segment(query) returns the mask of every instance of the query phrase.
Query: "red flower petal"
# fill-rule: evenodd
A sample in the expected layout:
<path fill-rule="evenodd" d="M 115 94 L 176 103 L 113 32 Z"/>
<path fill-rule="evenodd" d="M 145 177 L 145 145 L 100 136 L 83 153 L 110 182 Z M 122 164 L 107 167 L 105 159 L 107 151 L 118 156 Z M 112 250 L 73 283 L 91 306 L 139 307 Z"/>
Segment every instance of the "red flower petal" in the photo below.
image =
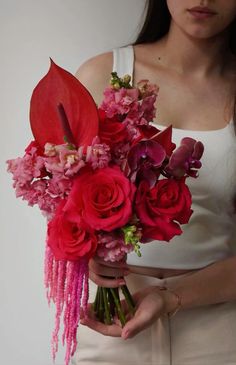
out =
<path fill-rule="evenodd" d="M 175 148 L 176 146 L 172 141 L 172 125 L 171 125 L 159 132 L 154 136 L 151 139 L 157 142 L 163 146 L 165 150 L 167 155 L 170 156 L 172 152 Z"/>
<path fill-rule="evenodd" d="M 59 103 L 63 105 L 69 124 L 68 126 L 72 133 L 74 143 L 78 146 L 91 144 L 92 140 L 98 133 L 98 116 L 96 104 L 86 88 L 71 74 L 62 68 L 58 66 L 51 60 L 51 65 L 48 73 L 43 77 L 35 88 L 31 97 L 30 110 L 30 118 L 31 128 L 36 141 L 43 149 L 46 142 L 57 144 L 63 144 L 65 134 L 58 110 Z"/>

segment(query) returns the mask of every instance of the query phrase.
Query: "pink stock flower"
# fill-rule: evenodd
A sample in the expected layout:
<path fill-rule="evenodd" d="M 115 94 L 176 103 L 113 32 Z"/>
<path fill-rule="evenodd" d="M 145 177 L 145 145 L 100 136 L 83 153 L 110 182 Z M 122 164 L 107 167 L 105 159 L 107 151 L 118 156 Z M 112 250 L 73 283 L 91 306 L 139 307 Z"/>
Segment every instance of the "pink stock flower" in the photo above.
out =
<path fill-rule="evenodd" d="M 56 145 L 51 143 L 46 143 L 44 147 L 44 155 L 50 157 L 56 156 L 57 154 Z"/>
<path fill-rule="evenodd" d="M 47 192 L 52 198 L 57 197 L 64 198 L 67 196 L 68 196 L 72 186 L 72 180 L 68 178 L 59 178 L 55 176 L 55 177 L 52 178 L 47 180 Z"/>
<path fill-rule="evenodd" d="M 115 117 L 120 118 L 120 122 L 124 124 L 129 135 L 129 140 L 134 140 L 139 137 L 139 132 L 137 127 L 143 125 L 148 125 L 148 123 L 154 119 L 156 110 L 154 104 L 156 100 L 157 92 L 157 87 L 154 85 L 148 83 L 145 79 L 140 85 L 140 89 L 136 88 L 129 88 L 127 89 L 123 87 L 119 89 L 112 87 L 107 88 L 104 93 L 104 99 L 102 103 L 100 108 L 105 111 L 106 117 L 111 119 Z"/>
<path fill-rule="evenodd" d="M 139 89 L 140 95 L 142 99 L 146 97 L 152 96 L 153 95 L 157 96 L 159 89 L 159 87 L 155 84 L 149 82 L 149 80 L 145 79 L 144 80 L 140 80 L 137 84 L 137 88 Z"/>
<path fill-rule="evenodd" d="M 129 112 L 125 118 L 123 122 L 124 123 L 128 126 L 134 126 L 137 130 L 137 127 L 142 126 L 148 126 L 149 123 L 154 119 L 156 112 L 154 105 L 156 98 L 155 94 L 150 96 L 146 97 L 138 103 L 136 103 L 132 109 Z"/>
<path fill-rule="evenodd" d="M 49 220 L 53 218 L 56 210 L 58 206 L 62 199 L 66 198 L 69 194 L 71 190 L 72 185 L 72 181 L 70 179 L 66 178 L 60 178 L 54 177 L 50 179 L 47 179 L 47 186 L 45 190 L 45 193 L 38 196 L 38 201 L 37 203 L 39 207 L 47 218 Z M 41 181 L 39 181 L 34 182 L 37 183 Z"/>
<path fill-rule="evenodd" d="M 171 156 L 168 164 L 166 167 L 166 171 L 170 174 L 178 178 L 183 176 L 186 174 L 192 177 L 197 177 L 198 173 L 197 169 L 199 169 L 202 165 L 200 161 L 203 153 L 204 149 L 203 143 L 189 137 L 186 137 L 181 140 L 180 146 L 173 152 Z"/>
<path fill-rule="evenodd" d="M 137 104 L 137 109 L 136 107 L 131 110 L 124 119 L 124 123 L 127 127 L 130 126 L 137 128 L 137 126 L 142 125 L 147 125 L 148 123 L 147 121 L 142 118 L 143 117 L 143 113 L 140 108 L 140 104 Z"/>
<path fill-rule="evenodd" d="M 59 175 L 72 176 L 78 173 L 81 168 L 85 166 L 85 162 L 83 160 L 83 147 L 78 149 L 78 150 L 70 148 L 70 145 L 66 144 L 57 146 L 50 144 L 45 144 L 45 153 L 48 157 L 45 158 L 45 166 L 48 172 L 52 173 L 54 175 Z"/>
<path fill-rule="evenodd" d="M 139 93 L 137 89 L 131 89 L 121 88 L 117 90 L 113 88 L 109 87 L 105 89 L 104 94 L 104 98 L 101 104 L 100 108 L 104 110 L 105 111 L 108 118 L 112 118 L 116 115 L 123 115 L 128 114 L 128 113 L 134 106 L 134 104 L 138 102 L 138 99 Z"/>
<path fill-rule="evenodd" d="M 123 235 L 113 232 L 107 233 L 103 232 L 99 234 L 98 235 L 98 244 L 96 254 L 105 261 L 116 262 L 123 260 L 126 255 L 134 249 L 134 246 L 130 244 L 125 244 Z"/>
<path fill-rule="evenodd" d="M 86 154 L 86 163 L 89 163 L 93 169 L 102 168 L 103 168 L 107 167 L 111 159 L 110 151 L 110 147 L 106 144 L 104 143 L 100 143 L 100 141 L 99 137 L 95 137 L 93 141 L 92 145 L 87 147 Z"/>
<path fill-rule="evenodd" d="M 24 184 L 31 181 L 34 178 L 39 178 L 42 174 L 42 172 L 44 168 L 44 161 L 42 157 L 34 154 L 33 155 L 27 154 L 26 154 L 21 158 L 19 157 L 15 159 L 9 160 L 7 161 L 8 167 L 7 171 L 12 173 L 13 175 L 13 180 L 16 180 L 19 184 Z"/>
<path fill-rule="evenodd" d="M 60 194 L 52 196 L 48 190 L 48 186 L 49 180 L 45 179 L 41 179 L 36 181 L 25 183 L 27 184 L 22 184 L 15 182 L 14 186 L 16 193 L 16 197 L 20 197 L 28 202 L 28 205 L 33 206 L 37 204 L 42 212 L 44 216 L 46 216 L 50 220 L 53 216 L 55 211 L 58 205 L 61 200 Z"/>
<path fill-rule="evenodd" d="M 156 95 L 151 95 L 146 97 L 142 100 L 142 102 L 140 108 L 142 113 L 142 117 L 140 123 L 138 124 L 143 125 L 144 125 L 148 123 L 154 119 L 156 115 L 156 109 L 154 106 L 156 99 Z"/>

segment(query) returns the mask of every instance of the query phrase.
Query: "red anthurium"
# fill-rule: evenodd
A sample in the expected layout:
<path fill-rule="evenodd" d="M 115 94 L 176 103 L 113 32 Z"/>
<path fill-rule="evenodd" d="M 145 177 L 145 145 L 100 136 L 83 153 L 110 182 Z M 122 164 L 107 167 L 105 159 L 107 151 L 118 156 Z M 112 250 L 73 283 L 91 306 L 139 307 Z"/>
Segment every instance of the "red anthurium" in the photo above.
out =
<path fill-rule="evenodd" d="M 155 135 L 161 131 L 155 127 L 149 124 L 150 125 L 139 125 L 138 128 L 140 134 L 134 142 L 134 144 L 140 141 L 141 140 L 146 139 L 150 139 Z"/>
<path fill-rule="evenodd" d="M 75 144 L 77 147 L 81 145 L 89 145 L 98 133 L 98 116 L 96 104 L 86 88 L 71 74 L 62 68 L 58 66 L 51 60 L 51 65 L 48 73 L 43 77 L 35 88 L 32 95 L 30 106 L 30 118 L 31 128 L 36 141 L 43 148 L 46 143 L 61 144 L 64 142 L 64 137 L 67 137 L 68 141 Z"/>
<path fill-rule="evenodd" d="M 155 135 L 150 138 L 163 146 L 166 152 L 167 156 L 170 156 L 175 148 L 177 146 L 171 141 L 172 137 L 172 125 L 171 125 L 159 132 Z"/>

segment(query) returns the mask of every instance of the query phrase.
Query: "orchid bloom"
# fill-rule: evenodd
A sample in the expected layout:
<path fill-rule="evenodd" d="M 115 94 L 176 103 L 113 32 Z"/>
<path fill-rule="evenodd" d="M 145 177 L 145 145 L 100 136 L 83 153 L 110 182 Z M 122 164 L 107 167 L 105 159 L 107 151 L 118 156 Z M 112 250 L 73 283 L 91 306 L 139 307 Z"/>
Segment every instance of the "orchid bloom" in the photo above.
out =
<path fill-rule="evenodd" d="M 127 161 L 130 169 L 131 181 L 135 181 L 136 179 L 141 180 L 147 180 L 152 188 L 155 184 L 159 173 L 157 170 L 162 164 L 165 159 L 166 155 L 165 149 L 157 142 L 153 140 L 145 140 L 139 142 L 132 147 L 128 155 Z"/>
<path fill-rule="evenodd" d="M 197 177 L 198 173 L 197 169 L 201 168 L 202 164 L 200 161 L 204 150 L 204 146 L 201 142 L 196 140 L 189 137 L 186 137 L 181 140 L 180 148 L 179 146 L 171 155 L 168 165 L 166 167 L 166 172 L 178 178 L 183 176 L 186 174 L 192 177 Z"/>

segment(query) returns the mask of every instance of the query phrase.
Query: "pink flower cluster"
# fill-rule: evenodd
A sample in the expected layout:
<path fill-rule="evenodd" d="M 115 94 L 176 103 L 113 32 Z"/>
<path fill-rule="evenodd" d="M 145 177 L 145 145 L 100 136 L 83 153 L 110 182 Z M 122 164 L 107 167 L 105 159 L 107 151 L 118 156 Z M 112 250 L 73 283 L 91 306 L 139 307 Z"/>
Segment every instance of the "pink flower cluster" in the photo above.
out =
<path fill-rule="evenodd" d="M 105 110 L 108 118 L 112 118 L 118 115 L 128 128 L 130 129 L 131 133 L 135 133 L 131 126 L 146 125 L 154 119 L 156 110 L 154 106 L 156 100 L 158 89 L 154 84 L 150 84 L 146 79 L 138 84 L 138 88 L 126 88 L 122 87 L 118 89 L 112 88 L 106 88 L 104 92 L 104 99 L 101 105 L 101 109 Z"/>
<path fill-rule="evenodd" d="M 8 172 L 12 173 L 14 182 L 13 186 L 16 192 L 16 197 L 20 197 L 28 202 L 30 206 L 38 205 L 41 211 L 49 220 L 53 218 L 57 207 L 61 200 L 68 196 L 72 187 L 73 177 L 77 175 L 80 170 L 87 164 L 91 165 L 93 169 L 106 167 L 110 160 L 110 150 L 107 145 L 99 143 L 99 139 L 97 136 L 90 147 L 89 145 L 86 149 L 82 146 L 77 149 L 70 144 L 56 145 L 47 142 L 43 155 L 35 141 L 31 142 L 29 146 L 26 148 L 24 156 L 13 159 L 7 161 L 8 167 Z"/>
<path fill-rule="evenodd" d="M 125 244 L 124 241 L 123 235 L 113 232 L 105 233 L 107 232 L 103 232 L 98 235 L 98 238 L 97 255 L 105 261 L 113 262 L 117 262 L 123 260 L 125 255 L 133 251 L 133 245 L 131 244 Z"/>

